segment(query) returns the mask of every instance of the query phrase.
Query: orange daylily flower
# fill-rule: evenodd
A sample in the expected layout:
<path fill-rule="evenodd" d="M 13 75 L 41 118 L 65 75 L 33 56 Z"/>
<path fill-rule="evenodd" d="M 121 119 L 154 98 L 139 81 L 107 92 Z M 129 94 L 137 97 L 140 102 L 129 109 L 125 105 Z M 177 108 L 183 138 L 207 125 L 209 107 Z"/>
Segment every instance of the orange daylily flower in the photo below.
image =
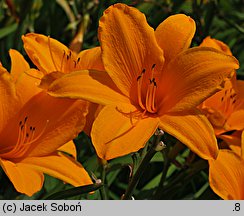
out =
<path fill-rule="evenodd" d="M 188 49 L 195 32 L 195 22 L 188 16 L 181 14 L 171 16 L 159 25 L 155 31 L 149 26 L 144 15 L 136 9 L 123 4 L 115 4 L 106 10 L 99 23 L 99 39 L 101 44 L 103 64 L 107 73 L 93 70 L 76 71 L 54 81 L 48 88 L 48 93 L 53 96 L 59 97 L 82 98 L 105 106 L 100 112 L 94 122 L 91 133 L 92 140 L 99 157 L 107 160 L 137 151 L 143 147 L 158 127 L 175 137 L 185 144 L 193 151 L 203 158 L 208 159 L 217 157 L 218 149 L 214 132 L 206 117 L 199 112 L 195 107 L 212 94 L 219 90 L 223 81 L 232 75 L 232 70 L 238 68 L 238 61 L 234 58 L 212 48 L 200 47 Z"/>
<path fill-rule="evenodd" d="M 97 70 L 104 71 L 104 68 L 101 57 L 101 51 L 100 47 L 97 47 L 85 50 L 78 53 L 74 52 L 67 47 L 65 45 L 54 39 L 41 34 L 29 33 L 21 37 L 24 43 L 24 47 L 26 52 L 32 61 L 43 74 L 41 84 L 39 87 L 46 89 L 54 80 L 64 75 L 65 74 L 84 69 L 93 69 Z M 84 130 L 89 136 L 91 129 L 92 125 L 99 109 L 98 105 L 91 103 L 89 106 L 89 110 L 85 127 L 84 126 Z"/>
<path fill-rule="evenodd" d="M 24 44 L 24 48 L 26 52 L 32 61 L 37 67 L 41 71 L 46 75 L 53 72 L 70 73 L 71 71 L 75 71 L 85 69 L 89 69 L 104 70 L 103 64 L 101 58 L 101 52 L 100 47 L 97 47 L 90 49 L 82 51 L 79 53 L 74 52 L 67 47 L 63 44 L 56 40 L 47 36 L 40 34 L 33 33 L 29 33 L 21 37 Z"/>
<path fill-rule="evenodd" d="M 241 150 L 241 154 L 239 155 L 230 150 L 220 150 L 218 155 L 217 160 L 209 160 L 209 179 L 210 185 L 214 192 L 219 196 L 224 199 L 239 200 L 244 200 L 244 143 L 244 132 L 242 132 Z"/>
<path fill-rule="evenodd" d="M 208 118 L 215 130 L 216 135 L 219 136 L 224 133 L 228 131 L 237 130 L 243 130 L 244 128 L 244 81 L 240 80 L 236 80 L 236 75 L 230 80 L 226 81 L 223 89 L 204 101 L 200 106 L 203 112 Z M 212 47 L 217 49 L 227 54 L 232 55 L 230 50 L 227 45 L 220 41 L 209 37 L 205 38 L 200 46 L 205 47 Z"/>
<path fill-rule="evenodd" d="M 18 192 L 31 196 L 42 188 L 44 177 L 43 173 L 51 175 L 75 186 L 90 184 L 92 182 L 89 176 L 82 166 L 71 157 L 61 152 L 66 151 L 70 154 L 76 157 L 76 153 L 73 145 L 70 141 L 82 130 L 85 124 L 85 117 L 87 113 L 87 102 L 69 99 L 58 99 L 52 97 L 37 87 L 37 80 L 26 74 L 32 73 L 36 77 L 42 76 L 39 72 L 31 69 L 20 53 L 14 50 L 10 50 L 10 55 L 12 63 L 11 72 L 10 74 L 4 67 L 0 66 L 0 99 L 1 103 L 0 110 L 0 143 L 0 165 Z"/>

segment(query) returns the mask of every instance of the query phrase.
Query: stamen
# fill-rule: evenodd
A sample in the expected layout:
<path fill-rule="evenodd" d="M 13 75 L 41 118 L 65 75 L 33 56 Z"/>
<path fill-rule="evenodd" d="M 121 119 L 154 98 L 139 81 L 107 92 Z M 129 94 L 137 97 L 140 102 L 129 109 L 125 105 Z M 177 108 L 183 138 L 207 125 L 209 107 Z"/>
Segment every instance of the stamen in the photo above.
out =
<path fill-rule="evenodd" d="M 144 68 L 141 73 L 137 78 L 137 86 L 138 102 L 140 107 L 144 110 L 145 110 L 145 107 L 142 102 L 142 94 L 141 96 L 142 90 L 142 79 L 144 74 L 146 70 Z"/>
<path fill-rule="evenodd" d="M 118 107 L 116 107 L 116 110 L 120 113 L 126 117 L 129 117 L 130 119 L 131 124 L 134 128 L 135 124 L 136 126 L 138 122 L 145 117 L 146 111 L 145 109 L 142 114 L 139 110 L 132 111 L 128 113 L 123 112 L 123 111 L 118 109 Z M 137 120 L 135 121 L 137 122 L 133 122 L 133 119 Z"/>
<path fill-rule="evenodd" d="M 58 69 L 55 63 L 51 49 L 50 36 L 48 36 L 48 43 L 50 55 L 54 66 L 56 70 L 57 72 L 58 70 Z"/>
<path fill-rule="evenodd" d="M 30 145 L 34 142 L 38 140 L 44 133 L 46 129 L 49 122 L 49 120 L 47 120 L 45 125 L 41 132 L 34 138 L 35 134 L 35 129 L 37 128 L 30 126 L 29 128 L 29 132 L 27 132 L 27 117 L 25 117 L 24 122 L 24 124 L 23 125 L 21 120 L 19 123 L 19 127 L 18 132 L 19 135 L 16 144 L 13 149 L 3 154 L 0 155 L 3 157 L 8 157 L 15 158 L 20 157 L 28 151 Z"/>
<path fill-rule="evenodd" d="M 147 90 L 146 99 L 146 109 L 151 113 L 155 113 L 156 111 L 155 103 L 156 89 L 157 85 L 154 77 L 153 79 L 149 80 L 150 82 L 149 86 Z"/>

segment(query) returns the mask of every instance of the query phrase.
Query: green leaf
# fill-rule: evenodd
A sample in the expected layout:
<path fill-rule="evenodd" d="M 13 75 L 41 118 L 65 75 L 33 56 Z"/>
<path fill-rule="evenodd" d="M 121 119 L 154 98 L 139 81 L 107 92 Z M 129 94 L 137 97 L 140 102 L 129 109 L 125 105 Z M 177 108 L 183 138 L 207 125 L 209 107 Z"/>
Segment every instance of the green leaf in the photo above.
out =
<path fill-rule="evenodd" d="M 45 200 L 55 200 L 64 199 L 75 196 L 87 193 L 92 192 L 98 189 L 104 185 L 102 184 L 94 183 L 96 184 L 85 185 L 87 186 L 82 186 L 66 190 L 55 193 L 45 198 Z"/>
<path fill-rule="evenodd" d="M 7 36 L 15 31 L 16 31 L 16 30 L 18 26 L 17 22 L 16 24 L 15 22 L 14 24 L 7 26 L 1 29 L 0 30 L 0 39 L 1 39 Z"/>

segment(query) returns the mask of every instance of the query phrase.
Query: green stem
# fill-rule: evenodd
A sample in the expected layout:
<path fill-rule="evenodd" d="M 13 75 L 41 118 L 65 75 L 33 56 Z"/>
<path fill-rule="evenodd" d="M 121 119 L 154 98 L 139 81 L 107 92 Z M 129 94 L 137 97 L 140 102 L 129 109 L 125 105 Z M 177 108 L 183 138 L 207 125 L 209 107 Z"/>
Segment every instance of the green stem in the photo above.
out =
<path fill-rule="evenodd" d="M 148 165 L 150 161 L 154 155 L 157 151 L 156 149 L 160 140 L 160 139 L 162 135 L 158 135 L 158 136 L 155 135 L 153 143 L 151 147 L 142 160 L 139 165 L 138 168 L 132 178 L 127 188 L 125 193 L 122 198 L 124 200 L 130 200 L 137 185 L 141 176 L 142 176 L 145 171 L 145 169 Z"/>
<path fill-rule="evenodd" d="M 46 200 L 53 200 L 64 199 L 75 196 L 94 191 L 98 189 L 103 185 L 101 184 L 96 183 L 94 184 L 83 186 L 78 187 L 62 191 L 55 193 L 49 196 L 44 198 Z"/>
<path fill-rule="evenodd" d="M 164 154 L 164 165 L 161 179 L 160 180 L 160 184 L 159 182 L 158 188 L 155 193 L 153 199 L 156 200 L 161 198 L 164 188 L 164 184 L 166 177 L 168 169 L 170 164 L 168 159 L 165 153 Z"/>
<path fill-rule="evenodd" d="M 107 191 L 105 183 L 106 179 L 106 165 L 103 165 L 101 175 L 102 183 L 103 185 L 100 189 L 100 193 L 102 200 L 108 200 L 108 198 Z"/>

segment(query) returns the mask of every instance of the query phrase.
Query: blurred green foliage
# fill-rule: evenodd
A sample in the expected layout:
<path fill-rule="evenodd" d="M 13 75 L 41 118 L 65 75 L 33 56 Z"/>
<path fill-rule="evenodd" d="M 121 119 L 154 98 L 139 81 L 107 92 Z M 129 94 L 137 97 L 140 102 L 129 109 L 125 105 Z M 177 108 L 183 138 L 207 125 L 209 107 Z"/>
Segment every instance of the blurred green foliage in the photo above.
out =
<path fill-rule="evenodd" d="M 34 32 L 48 35 L 57 39 L 68 46 L 82 25 L 85 31 L 82 48 L 85 49 L 99 45 L 97 37 L 97 32 L 98 22 L 104 10 L 110 5 L 119 1 L 88 0 L 0 0 L 0 61 L 8 70 L 10 67 L 10 59 L 8 55 L 8 50 L 13 48 L 18 50 L 24 54 L 27 59 L 23 47 L 21 36 L 29 32 Z M 209 35 L 224 42 L 229 45 L 234 55 L 240 61 L 240 68 L 238 71 L 238 77 L 244 79 L 244 0 L 188 0 L 184 1 L 180 0 L 143 0 L 133 1 L 127 0 L 122 2 L 137 8 L 145 14 L 150 25 L 155 28 L 167 17 L 172 14 L 181 13 L 189 15 L 196 21 L 197 29 L 192 45 L 195 46 L 201 43 L 202 39 Z M 161 199 L 218 199 L 217 195 L 212 192 L 208 184 L 208 167 L 207 162 L 200 159 L 186 148 L 182 146 L 169 136 L 165 141 L 169 150 L 179 152 L 172 161 L 172 163 L 168 164 L 163 153 L 158 153 L 154 156 L 146 170 L 146 175 L 143 175 L 135 192 L 136 199 L 144 199 L 151 198 L 162 177 L 162 169 L 168 170 L 167 174 L 164 178 L 164 189 L 160 196 Z M 96 177 L 101 179 L 104 171 L 106 175 L 105 185 L 105 190 L 107 190 L 109 199 L 120 199 L 127 186 L 130 175 L 132 165 L 135 167 L 145 153 L 141 152 L 112 160 L 103 168 L 97 158 L 89 138 L 82 133 L 75 141 L 78 152 L 78 159 L 88 171 L 95 181 Z M 0 172 L 0 198 L 5 199 L 43 199 L 56 192 L 72 188 L 71 186 L 51 177 L 47 176 L 42 190 L 30 198 L 19 194 L 15 191 L 10 182 L 3 172 Z M 101 199 L 101 194 L 97 190 L 95 193 L 76 196 L 71 197 L 71 199 Z M 176 150 L 180 147 L 180 151 Z"/>

